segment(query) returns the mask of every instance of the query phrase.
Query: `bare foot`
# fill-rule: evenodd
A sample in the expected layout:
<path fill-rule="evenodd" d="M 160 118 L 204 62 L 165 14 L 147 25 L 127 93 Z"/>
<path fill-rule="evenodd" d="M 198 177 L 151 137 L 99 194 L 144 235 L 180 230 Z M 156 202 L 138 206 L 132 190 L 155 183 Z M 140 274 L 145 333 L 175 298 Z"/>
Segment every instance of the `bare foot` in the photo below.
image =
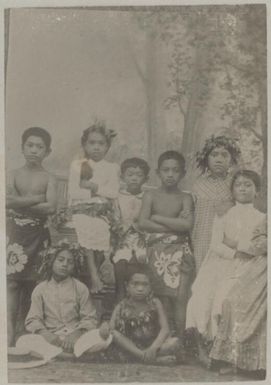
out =
<path fill-rule="evenodd" d="M 164 355 L 166 356 L 161 356 L 156 358 L 155 363 L 159 364 L 160 365 L 166 365 L 164 366 L 172 365 L 176 364 L 176 357 L 173 355 Z"/>

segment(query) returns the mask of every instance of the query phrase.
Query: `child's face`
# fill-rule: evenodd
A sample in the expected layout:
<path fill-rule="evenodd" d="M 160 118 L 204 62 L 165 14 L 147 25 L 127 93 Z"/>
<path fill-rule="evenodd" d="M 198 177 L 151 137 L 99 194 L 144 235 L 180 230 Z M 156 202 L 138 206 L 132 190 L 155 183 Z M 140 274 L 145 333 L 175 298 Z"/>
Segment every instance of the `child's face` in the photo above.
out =
<path fill-rule="evenodd" d="M 58 280 L 63 280 L 72 274 L 75 266 L 74 263 L 74 258 L 70 251 L 68 250 L 61 250 L 57 255 L 54 261 L 52 268 L 53 277 L 57 279 Z"/>
<path fill-rule="evenodd" d="M 208 168 L 212 174 L 218 176 L 222 176 L 226 174 L 231 164 L 232 159 L 230 154 L 228 150 L 223 147 L 215 147 L 210 153 L 208 157 Z"/>
<path fill-rule="evenodd" d="M 140 273 L 135 273 L 131 278 L 128 284 L 127 289 L 127 293 L 131 298 L 135 300 L 140 301 L 144 300 L 150 293 L 151 290 L 149 278 L 144 274 Z"/>
<path fill-rule="evenodd" d="M 101 134 L 96 132 L 91 132 L 93 133 L 90 133 L 86 142 L 83 146 L 86 156 L 94 160 L 95 161 L 99 161 L 103 159 L 108 150 L 108 144 L 105 137 Z"/>
<path fill-rule="evenodd" d="M 178 161 L 174 159 L 168 159 L 163 161 L 160 167 L 157 172 L 157 173 L 161 180 L 163 186 L 167 187 L 168 188 L 172 188 L 177 186 L 184 174 L 184 172 L 180 165 Z"/>
<path fill-rule="evenodd" d="M 37 165 L 41 164 L 44 158 L 48 155 L 50 151 L 47 148 L 42 138 L 41 138 L 37 136 L 29 136 L 25 142 L 22 147 L 23 154 L 25 158 L 25 159 L 28 164 Z"/>
<path fill-rule="evenodd" d="M 236 201 L 240 203 L 251 203 L 254 201 L 256 194 L 256 187 L 253 181 L 250 179 L 244 176 L 238 176 L 233 185 L 233 196 Z"/>
<path fill-rule="evenodd" d="M 146 179 L 145 175 L 143 171 L 140 167 L 130 167 L 128 168 L 127 168 L 122 176 L 123 179 L 127 187 L 127 191 L 131 192 L 132 193 L 137 193 L 141 191 L 141 188 Z"/>

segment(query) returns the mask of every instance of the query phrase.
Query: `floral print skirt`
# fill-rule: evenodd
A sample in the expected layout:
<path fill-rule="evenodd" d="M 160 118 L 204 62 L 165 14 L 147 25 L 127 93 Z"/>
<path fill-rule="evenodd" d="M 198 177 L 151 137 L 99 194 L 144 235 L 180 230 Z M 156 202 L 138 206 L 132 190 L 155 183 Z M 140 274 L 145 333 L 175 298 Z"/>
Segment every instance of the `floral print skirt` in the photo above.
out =
<path fill-rule="evenodd" d="M 174 235 L 170 234 L 156 234 L 158 233 L 150 235 L 147 241 L 147 251 L 148 263 L 151 271 L 152 285 L 155 294 L 173 297 L 177 296 L 178 291 L 183 275 L 187 275 L 191 276 L 191 282 L 194 276 L 195 266 L 194 258 L 191 249 L 189 235 L 187 234 Z"/>
<path fill-rule="evenodd" d="M 19 213 L 12 210 L 7 211 L 7 275 L 8 279 L 20 280 L 22 279 L 35 281 L 40 278 L 38 272 L 41 261 L 40 252 L 50 245 L 50 237 L 49 230 L 47 225 L 46 218 L 42 218 L 32 217 L 25 214 Z"/>

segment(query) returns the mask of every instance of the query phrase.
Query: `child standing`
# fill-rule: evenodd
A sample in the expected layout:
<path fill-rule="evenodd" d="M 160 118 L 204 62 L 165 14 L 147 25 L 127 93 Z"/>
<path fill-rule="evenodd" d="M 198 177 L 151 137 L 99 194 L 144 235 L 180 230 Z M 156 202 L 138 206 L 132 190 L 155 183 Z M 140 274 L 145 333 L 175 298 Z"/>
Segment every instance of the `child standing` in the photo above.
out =
<path fill-rule="evenodd" d="M 234 140 L 225 136 L 221 136 L 215 137 L 213 136 L 207 140 L 201 152 L 197 154 L 197 167 L 201 170 L 202 174 L 196 182 L 193 188 L 193 193 L 196 199 L 195 206 L 195 220 L 192 235 L 193 246 L 196 265 L 196 271 L 198 272 L 202 262 L 208 251 L 211 239 L 213 222 L 216 214 L 220 215 L 233 205 L 230 189 L 231 177 L 228 173 L 230 167 L 237 163 L 240 153 L 238 146 Z"/>
<path fill-rule="evenodd" d="M 116 296 L 118 301 L 124 297 L 125 293 L 125 284 L 128 268 L 131 268 L 135 265 L 146 262 L 146 257 L 145 236 L 138 228 L 138 219 L 141 207 L 143 194 L 142 185 L 147 181 L 149 172 L 149 166 L 145 160 L 138 158 L 130 158 L 122 162 L 121 167 L 121 175 L 126 187 L 119 191 L 118 201 L 122 226 L 122 233 L 119 242 L 118 248 L 113 258 L 116 284 Z"/>
<path fill-rule="evenodd" d="M 246 246 L 252 238 L 255 227 L 259 225 L 263 220 L 266 215 L 254 208 L 253 203 L 260 184 L 258 175 L 254 172 L 249 170 L 244 170 L 236 173 L 232 181 L 231 189 L 235 205 L 223 216 L 214 220 L 213 231 L 210 248 L 202 265 L 195 281 L 192 287 L 192 296 L 189 301 L 187 311 L 187 328 L 196 328 L 203 341 L 212 342 L 216 333 L 218 316 L 222 307 L 221 303 L 242 272 L 245 270 L 245 266 L 250 258 L 246 251 Z M 208 362 L 203 346 L 199 344 L 200 359 L 204 362 Z"/>
<path fill-rule="evenodd" d="M 173 317 L 178 337 L 182 338 L 185 325 L 185 318 L 188 295 L 194 272 L 194 260 L 191 252 L 189 234 L 193 225 L 193 213 L 194 209 L 191 195 L 183 192 L 179 189 L 178 185 L 185 173 L 185 161 L 181 153 L 173 151 L 166 151 L 159 157 L 157 173 L 161 181 L 161 187 L 151 192 L 147 192 L 144 196 L 139 220 L 140 228 L 150 234 L 147 242 L 148 248 L 148 262 L 152 272 L 152 277 L 154 285 L 154 293 L 160 297 L 164 303 L 170 306 L 171 314 L 173 310 Z"/>
<path fill-rule="evenodd" d="M 74 346 L 76 342 L 82 334 L 97 327 L 97 322 L 96 311 L 91 301 L 88 288 L 81 282 L 72 276 L 78 272 L 83 262 L 84 254 L 77 245 L 71 245 L 65 241 L 61 241 L 56 246 L 48 249 L 44 254 L 43 264 L 41 268 L 40 273 L 44 275 L 45 280 L 36 286 L 32 294 L 31 306 L 25 322 L 26 330 L 31 333 L 37 334 L 45 339 L 49 343 L 61 347 L 63 351 L 69 353 L 73 352 Z M 108 335 L 105 335 L 101 332 L 102 337 L 107 338 Z"/>
<path fill-rule="evenodd" d="M 117 164 L 108 162 L 104 158 L 110 147 L 112 139 L 116 134 L 112 130 L 108 130 L 103 123 L 97 122 L 85 130 L 81 138 L 81 142 L 85 155 L 84 159 L 76 160 L 71 163 L 68 189 L 69 201 L 73 214 L 72 221 L 76 231 L 79 244 L 86 249 L 86 259 L 91 279 L 91 291 L 96 292 L 101 291 L 103 284 L 98 273 L 98 268 L 102 263 L 105 253 L 110 254 L 110 227 L 114 219 L 114 201 L 117 198 L 119 190 L 119 167 Z"/>
<path fill-rule="evenodd" d="M 11 346 L 15 343 L 15 333 L 19 310 L 26 312 L 20 316 L 24 319 L 29 307 L 31 293 L 38 277 L 37 272 L 39 265 L 38 253 L 49 244 L 50 238 L 47 223 L 47 216 L 54 213 L 56 206 L 56 182 L 54 177 L 43 168 L 42 162 L 51 153 L 51 139 L 50 135 L 45 129 L 37 127 L 31 127 L 24 132 L 22 136 L 22 149 L 25 160 L 24 166 L 11 172 L 8 176 L 6 201 L 7 213 L 7 234 L 8 238 L 7 247 L 7 304 L 8 332 L 8 345 Z"/>
<path fill-rule="evenodd" d="M 110 323 L 110 328 L 112 332 L 114 345 L 124 353 L 124 358 L 129 359 L 129 358 L 146 363 L 170 363 L 176 361 L 174 355 L 178 348 L 178 339 L 170 337 L 170 332 L 166 315 L 162 304 L 158 298 L 153 297 L 151 289 L 150 280 L 146 271 L 146 267 L 139 265 L 136 271 L 135 269 L 128 279 L 127 286 L 127 295 L 114 309 Z"/>

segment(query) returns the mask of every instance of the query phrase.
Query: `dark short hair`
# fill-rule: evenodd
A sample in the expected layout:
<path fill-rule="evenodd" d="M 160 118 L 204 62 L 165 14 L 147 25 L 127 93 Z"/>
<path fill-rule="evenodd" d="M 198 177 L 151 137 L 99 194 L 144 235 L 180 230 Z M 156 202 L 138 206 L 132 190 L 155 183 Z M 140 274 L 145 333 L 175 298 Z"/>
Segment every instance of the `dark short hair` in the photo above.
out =
<path fill-rule="evenodd" d="M 145 160 L 141 158 L 133 157 L 134 158 L 129 158 L 124 160 L 121 164 L 121 170 L 122 176 L 128 168 L 135 168 L 137 167 L 141 169 L 146 177 L 148 176 L 150 169 L 149 165 L 148 164 Z"/>
<path fill-rule="evenodd" d="M 231 191 L 233 191 L 233 187 L 236 180 L 241 176 L 251 180 L 254 184 L 257 192 L 259 192 L 261 188 L 261 178 L 258 173 L 252 170 L 248 170 L 244 169 L 242 170 L 240 170 L 235 173 L 232 179 L 231 186 Z"/>
<path fill-rule="evenodd" d="M 170 159 L 176 160 L 183 171 L 185 171 L 185 159 L 183 155 L 179 152 L 175 151 L 165 151 L 167 152 L 163 152 L 159 157 L 158 162 L 158 169 L 160 169 L 162 164 L 165 160 L 172 160 Z"/>
<path fill-rule="evenodd" d="M 145 275 L 149 280 L 151 285 L 151 282 L 150 271 L 148 265 L 141 263 L 143 264 L 136 263 L 138 264 L 128 264 L 126 279 L 126 282 L 129 283 L 135 274 L 140 274 Z"/>
<path fill-rule="evenodd" d="M 29 137 L 32 136 L 40 137 L 43 141 L 48 151 L 50 149 L 51 143 L 51 135 L 44 129 L 40 127 L 30 127 L 23 132 L 22 139 L 22 146 L 23 146 Z"/>

